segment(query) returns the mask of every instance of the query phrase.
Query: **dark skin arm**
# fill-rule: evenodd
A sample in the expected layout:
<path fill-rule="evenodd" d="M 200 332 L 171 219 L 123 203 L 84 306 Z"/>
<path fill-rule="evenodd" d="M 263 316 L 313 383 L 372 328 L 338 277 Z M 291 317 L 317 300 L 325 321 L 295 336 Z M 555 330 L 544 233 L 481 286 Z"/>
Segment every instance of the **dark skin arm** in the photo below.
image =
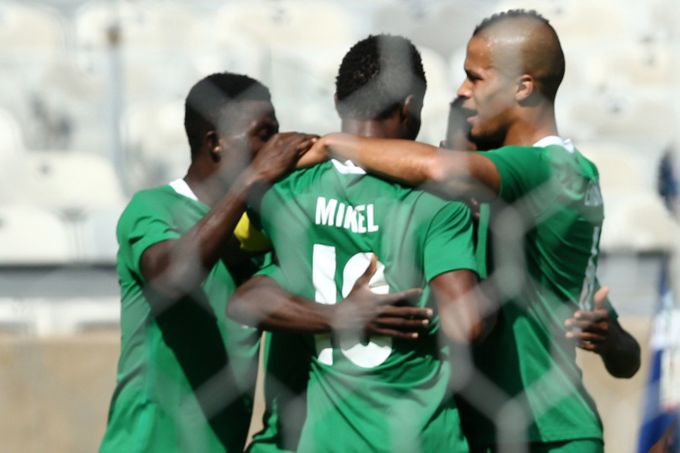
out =
<path fill-rule="evenodd" d="M 273 182 L 293 167 L 298 158 L 308 149 L 314 139 L 312 136 L 292 133 L 276 134 L 269 140 L 248 168 L 232 186 L 226 194 L 205 217 L 179 239 L 166 241 L 151 246 L 142 254 L 140 265 L 142 274 L 157 293 L 170 300 L 175 300 L 181 298 L 202 282 L 208 270 L 212 268 L 225 252 L 233 236 L 233 230 L 244 211 L 248 195 L 254 189 Z"/>
<path fill-rule="evenodd" d="M 373 293 L 369 288 L 369 281 L 375 272 L 377 261 L 374 257 L 364 273 L 357 281 L 346 299 L 337 304 L 323 304 L 290 294 L 279 286 L 272 278 L 259 276 L 252 278 L 238 289 L 227 305 L 228 316 L 242 323 L 271 331 L 287 331 L 313 333 L 324 333 L 331 332 L 339 334 L 350 331 L 362 330 L 364 336 L 383 335 L 409 340 L 417 339 L 420 331 L 426 327 L 432 314 L 432 310 L 408 306 L 398 306 L 420 296 L 421 289 L 412 289 L 397 293 L 382 295 Z"/>
<path fill-rule="evenodd" d="M 476 274 L 468 270 L 457 270 L 441 274 L 431 280 L 430 284 L 438 306 L 442 330 L 448 339 L 460 343 L 466 343 L 478 341 L 489 331 L 493 322 L 486 314 L 485 300 L 479 291 Z"/>
<path fill-rule="evenodd" d="M 636 340 L 619 324 L 617 320 L 610 317 L 609 310 L 603 305 L 609 290 L 604 286 L 598 290 L 594 297 L 594 307 L 592 311 L 580 310 L 576 311 L 573 317 L 566 320 L 565 324 L 568 328 L 566 337 L 575 340 L 579 348 L 596 353 L 600 355 L 607 370 L 612 376 L 620 378 L 629 378 L 635 375 L 640 366 L 640 347 Z"/>
<path fill-rule="evenodd" d="M 349 159 L 369 172 L 410 186 L 423 186 L 428 190 L 447 198 L 458 199 L 474 197 L 480 201 L 491 200 L 497 195 L 500 187 L 500 176 L 493 162 L 482 155 L 465 151 L 444 150 L 427 144 L 406 140 L 383 139 L 362 137 L 340 133 L 326 135 L 317 141 L 305 161 L 322 160 L 328 155 L 342 159 Z"/>

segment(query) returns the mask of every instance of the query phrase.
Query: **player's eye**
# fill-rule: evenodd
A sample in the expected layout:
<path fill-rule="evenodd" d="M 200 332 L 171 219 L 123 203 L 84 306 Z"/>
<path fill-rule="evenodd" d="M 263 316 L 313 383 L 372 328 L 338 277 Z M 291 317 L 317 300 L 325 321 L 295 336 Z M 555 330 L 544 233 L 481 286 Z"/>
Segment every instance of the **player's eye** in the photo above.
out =
<path fill-rule="evenodd" d="M 259 139 L 264 142 L 268 141 L 276 132 L 273 127 L 265 127 L 260 129 L 259 129 L 256 135 L 258 139 Z"/>

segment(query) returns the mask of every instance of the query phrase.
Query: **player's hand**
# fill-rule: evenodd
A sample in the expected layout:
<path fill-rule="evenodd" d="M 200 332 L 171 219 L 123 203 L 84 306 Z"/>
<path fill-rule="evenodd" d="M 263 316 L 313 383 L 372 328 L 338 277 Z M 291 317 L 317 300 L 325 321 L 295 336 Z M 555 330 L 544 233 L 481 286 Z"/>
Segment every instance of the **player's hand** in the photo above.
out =
<path fill-rule="evenodd" d="M 592 311 L 582 310 L 576 311 L 573 316 L 565 321 L 567 328 L 566 337 L 576 341 L 576 345 L 580 348 L 589 351 L 601 354 L 607 351 L 611 345 L 612 339 L 610 333 L 610 319 L 609 312 L 604 305 L 604 301 L 609 291 L 607 287 L 602 287 L 594 294 L 594 306 Z"/>
<path fill-rule="evenodd" d="M 310 167 L 328 160 L 328 156 L 326 148 L 326 144 L 323 137 L 316 140 L 308 151 L 303 154 L 297 162 L 295 166 L 297 168 L 305 168 Z"/>
<path fill-rule="evenodd" d="M 296 163 L 312 146 L 319 136 L 292 132 L 276 134 L 269 139 L 260 150 L 251 164 L 251 170 L 256 182 L 272 183 L 294 168 Z"/>
<path fill-rule="evenodd" d="M 361 337 L 380 335 L 411 340 L 417 339 L 422 331 L 428 326 L 432 315 L 432 310 L 428 308 L 420 308 L 412 306 L 413 301 L 421 295 L 422 290 L 417 288 L 410 289 L 397 293 L 380 295 L 372 292 L 369 287 L 369 283 L 377 268 L 377 258 L 373 255 L 371 261 L 363 275 L 356 282 L 351 292 L 337 307 L 334 325 L 334 330 L 340 334 L 354 331 L 359 333 Z"/>

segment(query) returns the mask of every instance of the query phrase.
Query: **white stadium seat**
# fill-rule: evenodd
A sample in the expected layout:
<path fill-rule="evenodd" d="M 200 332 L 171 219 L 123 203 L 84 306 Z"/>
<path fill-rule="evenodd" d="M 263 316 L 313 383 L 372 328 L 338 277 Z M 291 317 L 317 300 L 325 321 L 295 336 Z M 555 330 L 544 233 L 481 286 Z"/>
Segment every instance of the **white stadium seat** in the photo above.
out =
<path fill-rule="evenodd" d="M 119 206 L 107 209 L 98 209 L 87 212 L 84 220 L 77 225 L 78 229 L 78 255 L 79 261 L 88 263 L 101 264 L 108 264 L 115 263 L 118 246 L 116 236 L 116 228 L 118 220 L 124 208 L 124 204 Z"/>
<path fill-rule="evenodd" d="M 653 252 L 668 252 L 674 248 L 680 233 L 680 228 L 662 202 L 660 196 L 652 192 L 612 192 L 602 191 L 605 205 L 605 220 L 601 238 L 600 249 L 606 252 L 632 252 L 636 253 Z"/>
<path fill-rule="evenodd" d="M 12 155 L 24 152 L 25 147 L 23 140 L 20 126 L 15 117 L 10 112 L 0 108 L 0 156 Z"/>
<path fill-rule="evenodd" d="M 650 150 L 646 149 L 644 151 L 623 141 L 616 142 L 612 141 L 601 141 L 597 142 L 576 142 L 577 148 L 598 167 L 600 178 L 600 183 L 603 193 L 628 191 L 635 192 L 651 192 L 655 190 L 657 166 L 657 159 L 650 155 Z"/>
<path fill-rule="evenodd" d="M 605 219 L 601 242 L 601 249 L 607 252 L 656 252 L 669 250 L 679 233 L 678 226 L 656 192 L 656 184 L 658 160 L 654 154 L 647 149 L 642 150 L 623 142 L 587 142 L 577 143 L 577 147 L 591 160 L 597 165 L 600 177 L 600 183 L 605 205 Z"/>
<path fill-rule="evenodd" d="M 73 247 L 74 236 L 64 222 L 53 212 L 28 205 L 8 204 L 2 203 L 0 207 L 0 265 L 35 265 L 64 264 L 74 261 Z"/>
<path fill-rule="evenodd" d="M 177 102 L 155 103 L 132 105 L 124 114 L 122 125 L 123 144 L 126 151 L 126 155 L 128 178 L 135 189 L 166 183 L 185 174 L 190 162 L 190 149 L 183 126 L 184 110 L 184 102 Z"/>
<path fill-rule="evenodd" d="M 121 45 L 127 49 L 169 49 L 186 48 L 193 49 L 203 44 L 207 34 L 204 26 L 191 8 L 180 2 L 93 2 L 83 5 L 77 12 L 75 20 L 77 46 L 84 49 L 106 49 L 110 43 L 110 29 L 117 24 Z"/>
<path fill-rule="evenodd" d="M 64 28 L 61 19 L 58 14 L 47 8 L 27 5 L 16 1 L 5 1 L 0 3 L 0 54 L 16 54 L 16 56 L 26 56 L 25 52 L 29 51 L 33 54 L 40 53 L 58 52 L 64 49 L 66 44 Z"/>
<path fill-rule="evenodd" d="M 309 47 L 342 46 L 350 46 L 357 37 L 353 27 L 353 21 L 347 10 L 337 3 L 324 0 L 310 2 L 287 0 L 270 4 L 266 6 L 257 2 L 227 2 L 216 14 L 213 29 L 227 27 L 235 33 L 242 33 L 265 47 L 305 46 Z"/>
<path fill-rule="evenodd" d="M 64 215 L 78 217 L 87 210 L 120 205 L 124 199 L 121 186 L 112 164 L 106 159 L 93 153 L 75 152 L 46 151 L 25 153 L 18 159 L 5 159 L 5 163 L 12 172 L 2 186 L 3 196 L 13 201 L 29 204 L 53 210 Z"/>

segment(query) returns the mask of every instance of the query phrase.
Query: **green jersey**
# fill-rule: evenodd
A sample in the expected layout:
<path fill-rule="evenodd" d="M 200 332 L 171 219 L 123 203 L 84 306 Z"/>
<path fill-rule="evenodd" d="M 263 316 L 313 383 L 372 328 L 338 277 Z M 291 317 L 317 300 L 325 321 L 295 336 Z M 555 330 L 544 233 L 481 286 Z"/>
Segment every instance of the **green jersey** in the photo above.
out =
<path fill-rule="evenodd" d="M 347 163 L 330 161 L 311 168 L 295 172 L 275 185 L 263 198 L 260 211 L 263 228 L 272 241 L 279 263 L 265 272 L 291 292 L 324 304 L 334 304 L 346 297 L 367 267 L 372 252 L 378 259 L 377 271 L 370 284 L 375 293 L 395 292 L 414 287 L 426 288 L 418 305 L 433 305 L 427 283 L 440 274 L 460 269 L 475 270 L 470 215 L 465 204 L 445 201 L 433 195 L 380 180 Z M 448 391 L 451 372 L 447 348 L 438 343 L 439 323 L 436 317 L 427 334 L 415 343 L 384 337 L 361 339 L 359 335 L 337 338 L 328 335 L 298 336 L 301 343 L 283 354 L 301 353 L 309 358 L 305 422 L 300 435 L 298 451 L 406 451 L 467 451 L 467 442 L 462 436 L 457 408 Z M 264 434 L 272 432 L 271 426 L 265 426 Z M 252 451 L 259 451 L 257 437 Z"/>
<path fill-rule="evenodd" d="M 154 300 L 155 296 L 142 275 L 139 263 L 146 248 L 163 241 L 178 239 L 208 213 L 209 207 L 198 201 L 184 182 L 179 180 L 170 185 L 140 192 L 135 195 L 120 218 L 117 231 L 119 246 L 117 269 L 121 291 L 121 352 L 118 367 L 116 388 L 111 402 L 107 429 L 100 449 L 101 453 L 168 452 L 242 452 L 249 426 L 257 362 L 257 332 L 226 319 L 226 302 L 235 290 L 235 283 L 226 266 L 220 261 L 212 268 L 201 285 L 187 297 L 173 304 L 164 306 L 161 299 Z"/>
<path fill-rule="evenodd" d="M 489 337 L 473 351 L 476 367 L 502 391 L 502 396 L 487 395 L 485 417 L 473 410 L 469 420 L 465 417 L 473 443 L 483 446 L 499 442 L 545 442 L 602 437 L 602 426 L 594 403 L 583 386 L 581 372 L 575 362 L 575 345 L 565 338 L 565 322 L 581 304 L 587 309 L 597 284 L 595 280 L 600 232 L 603 220 L 603 207 L 596 167 L 568 143 L 549 138 L 532 147 L 508 146 L 482 154 L 492 160 L 499 172 L 501 183 L 498 202 L 493 204 L 489 238 L 493 243 L 493 253 L 478 253 L 478 257 L 491 257 L 489 275 L 494 278 L 503 299 L 496 326 Z M 513 412 L 507 404 L 511 398 L 516 404 Z"/>

